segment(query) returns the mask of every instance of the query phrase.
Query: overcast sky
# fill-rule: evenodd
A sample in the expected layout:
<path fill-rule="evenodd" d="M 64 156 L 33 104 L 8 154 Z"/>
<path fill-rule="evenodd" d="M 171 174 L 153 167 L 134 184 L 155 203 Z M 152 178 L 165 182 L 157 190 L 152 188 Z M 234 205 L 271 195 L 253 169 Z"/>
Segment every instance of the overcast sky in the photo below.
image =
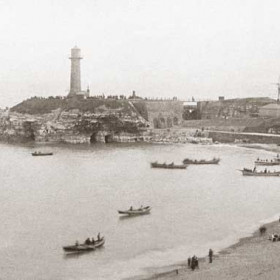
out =
<path fill-rule="evenodd" d="M 80 46 L 83 58 L 81 62 L 82 82 L 83 90 L 90 84 L 91 94 L 130 94 L 134 89 L 138 95 L 145 97 L 170 97 L 177 96 L 181 99 L 188 99 L 193 96 L 198 99 L 215 99 L 222 95 L 227 98 L 251 96 L 267 96 L 276 98 L 277 87 L 271 83 L 277 82 L 280 74 L 280 0 L 274 0 L 108 0 L 0 0 L 0 106 L 11 106 L 31 96 L 67 95 L 70 85 L 70 49 L 75 45 Z"/>

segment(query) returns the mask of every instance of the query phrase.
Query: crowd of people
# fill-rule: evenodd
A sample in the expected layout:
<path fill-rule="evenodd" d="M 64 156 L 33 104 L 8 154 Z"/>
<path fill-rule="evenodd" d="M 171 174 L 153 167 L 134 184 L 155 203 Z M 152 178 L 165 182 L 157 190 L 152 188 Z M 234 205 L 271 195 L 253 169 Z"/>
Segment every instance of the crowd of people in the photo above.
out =
<path fill-rule="evenodd" d="M 97 240 L 93 239 L 95 238 L 93 236 L 91 240 L 89 237 L 85 240 L 84 244 L 87 245 L 95 245 L 95 243 L 100 241 L 102 238 L 100 237 L 100 233 L 98 233 L 97 238 Z M 75 244 L 77 246 L 79 246 L 79 242 L 77 240 Z"/>
<path fill-rule="evenodd" d="M 199 267 L 199 263 L 198 258 L 194 255 L 191 259 L 189 256 L 188 261 L 188 267 L 192 269 L 193 270 L 197 269 L 196 268 L 198 269 Z"/>

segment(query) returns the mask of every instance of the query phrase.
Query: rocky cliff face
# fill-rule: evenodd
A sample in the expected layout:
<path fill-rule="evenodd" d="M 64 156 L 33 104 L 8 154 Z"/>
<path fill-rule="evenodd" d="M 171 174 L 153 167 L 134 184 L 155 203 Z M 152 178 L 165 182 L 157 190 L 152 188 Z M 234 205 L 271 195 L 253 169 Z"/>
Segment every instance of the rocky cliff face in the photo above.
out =
<path fill-rule="evenodd" d="M 54 142 L 77 143 L 112 142 L 127 142 L 141 140 L 142 132 L 149 125 L 146 121 L 131 110 L 125 113 L 120 110 L 110 110 L 103 108 L 94 112 L 87 111 L 85 112 L 78 109 L 64 109 L 58 108 L 48 113 L 42 114 L 26 114 L 15 112 L 2 112 L 0 119 L 0 140 L 11 142 L 26 142 L 30 141 L 41 142 Z"/>

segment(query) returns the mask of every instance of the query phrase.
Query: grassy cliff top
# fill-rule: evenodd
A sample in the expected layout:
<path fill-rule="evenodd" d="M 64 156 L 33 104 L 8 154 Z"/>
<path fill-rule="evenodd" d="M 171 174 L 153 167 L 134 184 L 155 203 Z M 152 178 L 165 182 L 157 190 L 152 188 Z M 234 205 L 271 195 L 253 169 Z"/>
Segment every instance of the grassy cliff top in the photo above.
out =
<path fill-rule="evenodd" d="M 72 98 L 66 98 L 64 99 L 56 97 L 42 98 L 38 97 L 34 97 L 20 103 L 10 109 L 12 111 L 24 114 L 44 114 L 51 113 L 52 110 L 60 109 L 68 111 L 74 109 L 78 109 L 82 112 L 90 112 L 94 113 L 98 110 L 118 110 L 124 113 L 131 114 L 132 109 L 127 100 L 101 99 L 90 98 L 86 99 Z"/>

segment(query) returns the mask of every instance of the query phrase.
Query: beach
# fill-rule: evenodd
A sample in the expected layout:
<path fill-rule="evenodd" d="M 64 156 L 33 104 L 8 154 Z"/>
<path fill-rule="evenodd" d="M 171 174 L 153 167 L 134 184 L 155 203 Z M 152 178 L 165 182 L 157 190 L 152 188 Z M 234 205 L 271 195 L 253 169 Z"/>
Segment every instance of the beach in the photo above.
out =
<path fill-rule="evenodd" d="M 180 269 L 174 268 L 168 272 L 157 274 L 145 280 L 169 280 L 173 279 L 184 280 L 188 279 L 197 280 L 206 280 L 213 279 L 217 280 L 234 279 L 238 280 L 245 279 L 254 279 L 258 280 L 265 279 L 280 279 L 280 260 L 279 256 L 280 248 L 280 242 L 273 242 L 267 239 L 274 233 L 280 233 L 280 223 L 277 221 L 264 225 L 267 229 L 266 234 L 261 235 L 258 228 L 251 237 L 243 238 L 237 243 L 215 254 L 212 263 L 209 263 L 208 256 L 199 260 L 199 269 L 192 270 L 187 267 L 187 261 Z M 215 247 L 211 249 L 215 251 Z"/>

